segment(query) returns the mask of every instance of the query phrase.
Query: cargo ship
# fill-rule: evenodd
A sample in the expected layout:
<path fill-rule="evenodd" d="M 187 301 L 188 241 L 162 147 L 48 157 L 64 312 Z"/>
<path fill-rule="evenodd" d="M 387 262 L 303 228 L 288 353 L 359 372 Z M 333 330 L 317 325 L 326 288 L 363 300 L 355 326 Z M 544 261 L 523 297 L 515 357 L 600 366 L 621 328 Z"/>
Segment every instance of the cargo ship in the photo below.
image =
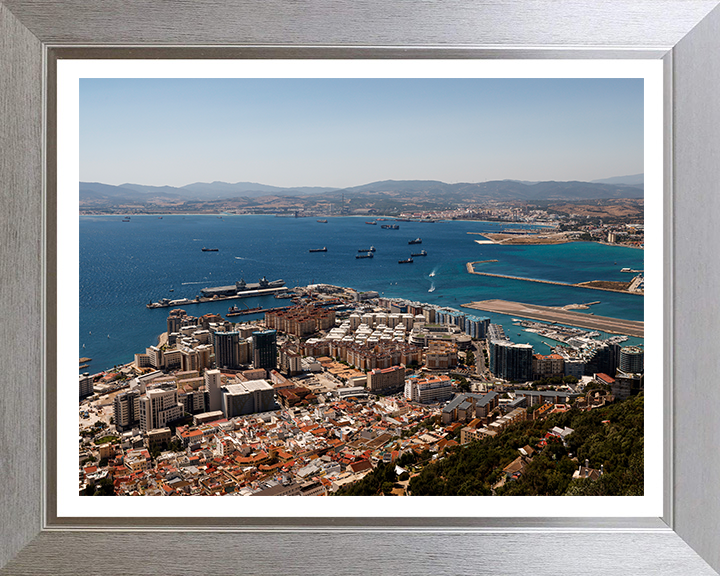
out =
<path fill-rule="evenodd" d="M 399 225 L 395 224 L 384 224 L 380 226 L 382 227 L 380 228 L 387 229 L 391 229 L 395 230 L 399 229 Z"/>
<path fill-rule="evenodd" d="M 421 238 L 417 238 L 413 240 L 411 240 L 407 243 L 410 245 L 418 244 L 421 244 L 422 242 Z"/>
<path fill-rule="evenodd" d="M 372 246 L 368 249 L 359 249 L 358 252 L 375 252 L 376 250 L 374 246 Z"/>
<path fill-rule="evenodd" d="M 371 225 L 377 225 L 377 222 L 375 221 L 367 221 L 364 223 Z"/>
<path fill-rule="evenodd" d="M 230 317 L 231 316 L 235 316 L 251 314 L 259 312 L 263 310 L 262 306 L 258 306 L 253 308 L 246 307 L 245 309 L 238 308 L 237 306 L 233 306 L 228 309 L 226 316 Z"/>
<path fill-rule="evenodd" d="M 204 247 L 200 250 L 203 252 L 217 252 L 220 250 L 217 248 L 208 248 Z"/>
<path fill-rule="evenodd" d="M 328 220 L 326 219 L 320 219 L 316 221 L 319 223 L 328 223 Z"/>
<path fill-rule="evenodd" d="M 427 256 L 427 252 L 424 250 L 422 250 L 418 253 L 413 253 L 412 252 L 411 257 L 414 257 Z"/>
<path fill-rule="evenodd" d="M 325 247 L 318 249 L 309 249 L 309 252 L 313 253 L 320 252 L 327 252 L 327 248 Z"/>
<path fill-rule="evenodd" d="M 371 258 L 373 258 L 374 257 L 372 253 L 373 252 L 368 252 L 365 254 L 359 254 L 355 256 L 356 259 Z"/>
<path fill-rule="evenodd" d="M 398 262 L 399 264 L 406 263 L 413 263 L 413 258 L 411 257 L 405 260 L 399 260 Z"/>

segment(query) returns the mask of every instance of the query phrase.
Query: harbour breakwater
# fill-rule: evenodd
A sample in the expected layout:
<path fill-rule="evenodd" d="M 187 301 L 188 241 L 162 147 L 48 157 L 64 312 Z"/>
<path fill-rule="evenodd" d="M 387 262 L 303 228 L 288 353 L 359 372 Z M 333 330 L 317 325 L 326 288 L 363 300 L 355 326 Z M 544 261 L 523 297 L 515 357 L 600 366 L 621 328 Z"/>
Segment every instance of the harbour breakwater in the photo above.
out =
<path fill-rule="evenodd" d="M 577 283 L 568 283 L 530 278 L 507 275 L 479 272 L 475 270 L 475 265 L 483 263 L 494 262 L 498 260 L 483 260 L 485 261 L 467 262 L 466 267 L 467 271 L 472 274 L 483 276 L 522 281 L 562 286 L 588 289 L 630 294 L 644 296 L 644 291 L 630 291 L 630 290 L 599 285 L 593 285 L 593 283 L 604 284 L 610 284 L 610 282 L 596 281 Z M 624 284 L 622 283 L 614 283 L 617 284 Z"/>

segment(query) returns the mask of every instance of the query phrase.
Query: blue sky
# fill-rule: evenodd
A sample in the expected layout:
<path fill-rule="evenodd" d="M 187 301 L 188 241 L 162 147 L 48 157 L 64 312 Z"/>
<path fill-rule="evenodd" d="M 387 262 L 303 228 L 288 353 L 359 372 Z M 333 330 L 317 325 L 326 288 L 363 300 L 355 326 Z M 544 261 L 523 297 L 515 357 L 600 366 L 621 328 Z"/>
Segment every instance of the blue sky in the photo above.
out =
<path fill-rule="evenodd" d="M 502 179 L 537 180 L 591 180 L 643 172 L 643 79 L 80 79 L 80 181 L 180 186 L 200 181 L 247 181 L 280 186 L 318 186 L 347 187 L 379 180 L 431 179 L 452 183 Z"/>

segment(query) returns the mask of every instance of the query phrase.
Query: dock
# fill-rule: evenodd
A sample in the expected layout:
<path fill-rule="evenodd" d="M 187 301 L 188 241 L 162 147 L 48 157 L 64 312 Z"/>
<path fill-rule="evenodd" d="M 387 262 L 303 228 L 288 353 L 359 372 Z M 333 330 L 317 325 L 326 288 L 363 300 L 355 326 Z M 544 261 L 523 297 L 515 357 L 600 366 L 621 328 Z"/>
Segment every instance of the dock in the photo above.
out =
<path fill-rule="evenodd" d="M 614 334 L 619 334 L 642 338 L 644 337 L 644 321 L 633 321 L 593 315 L 556 308 L 503 300 L 493 299 L 462 304 L 462 307 L 535 320 L 601 331 Z"/>
<path fill-rule="evenodd" d="M 225 296 L 216 295 L 212 297 L 197 297 L 193 299 L 189 299 L 171 300 L 167 302 L 162 301 L 153 303 L 145 306 L 148 308 L 152 308 L 179 307 L 197 304 L 216 302 L 245 298 L 274 295 L 287 291 L 287 286 L 243 291 L 236 294 Z"/>

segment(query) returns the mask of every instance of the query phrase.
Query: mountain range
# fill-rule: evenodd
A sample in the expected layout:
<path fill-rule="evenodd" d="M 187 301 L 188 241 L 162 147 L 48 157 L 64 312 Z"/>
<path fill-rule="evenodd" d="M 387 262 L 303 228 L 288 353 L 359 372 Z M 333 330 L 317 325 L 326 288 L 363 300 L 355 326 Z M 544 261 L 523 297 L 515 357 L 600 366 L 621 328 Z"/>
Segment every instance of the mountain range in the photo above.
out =
<path fill-rule="evenodd" d="M 80 207 L 139 203 L 144 204 L 198 202 L 211 202 L 234 199 L 243 200 L 245 204 L 254 204 L 253 199 L 293 197 L 304 202 L 332 202 L 341 199 L 349 201 L 375 201 L 385 199 L 397 201 L 406 198 L 443 203 L 474 203 L 492 200 L 563 201 L 598 199 L 643 198 L 644 190 L 643 174 L 624 176 L 590 182 L 572 181 L 551 181 L 535 182 L 512 180 L 448 184 L 440 181 L 426 180 L 385 180 L 347 188 L 309 187 L 280 187 L 248 182 L 227 183 L 223 182 L 199 182 L 180 187 L 166 186 L 153 186 L 128 183 L 117 186 L 94 182 L 79 182 Z"/>

